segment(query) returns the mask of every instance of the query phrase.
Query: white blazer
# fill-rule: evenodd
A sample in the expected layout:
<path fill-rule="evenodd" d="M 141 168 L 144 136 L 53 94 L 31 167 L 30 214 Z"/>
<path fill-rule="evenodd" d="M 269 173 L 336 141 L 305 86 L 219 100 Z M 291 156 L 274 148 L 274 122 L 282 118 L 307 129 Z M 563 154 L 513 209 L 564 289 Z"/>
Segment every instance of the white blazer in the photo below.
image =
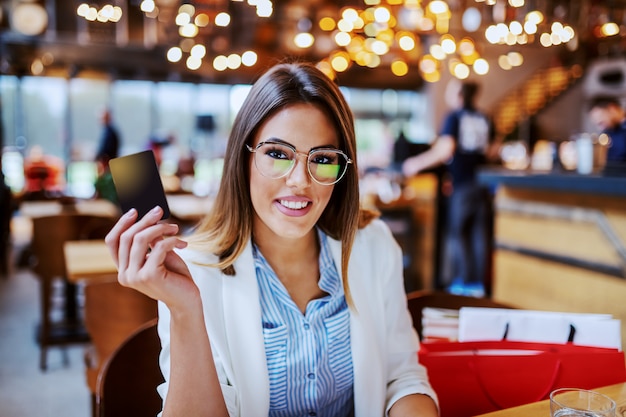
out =
<path fill-rule="evenodd" d="M 399 398 L 414 393 L 423 393 L 438 401 L 427 379 L 426 369 L 418 362 L 419 341 L 406 306 L 406 296 L 403 283 L 402 253 L 386 224 L 380 220 L 376 220 L 356 234 L 348 270 L 350 291 L 355 305 L 350 312 L 351 347 L 354 372 L 354 393 L 355 417 L 383 417 Z M 269 389 L 258 286 L 250 241 L 245 250 L 235 263 L 236 276 L 225 276 L 217 269 L 200 265 L 215 261 L 215 256 L 186 249 L 181 252 L 201 293 L 206 325 L 225 401 L 231 417 L 266 417 L 269 409 Z M 166 382 L 158 388 L 160 395 L 166 399 L 170 372 L 170 312 L 163 303 L 159 303 L 159 320 L 158 329 L 162 344 L 160 364 Z M 341 242 L 328 238 L 332 253 L 339 272 L 341 263 Z"/>

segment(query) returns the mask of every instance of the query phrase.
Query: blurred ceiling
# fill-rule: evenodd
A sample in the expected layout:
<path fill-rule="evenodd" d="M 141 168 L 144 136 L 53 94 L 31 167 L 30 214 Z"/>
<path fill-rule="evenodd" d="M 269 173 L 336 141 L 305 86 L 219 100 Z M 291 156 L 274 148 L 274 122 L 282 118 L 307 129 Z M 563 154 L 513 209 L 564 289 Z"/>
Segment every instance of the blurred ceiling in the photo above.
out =
<path fill-rule="evenodd" d="M 48 0 L 2 0 L 0 12 L 0 73 L 20 75 L 51 75 L 225 83 L 249 83 L 272 63 L 287 59 L 309 60 L 318 63 L 343 85 L 359 87 L 417 89 L 426 81 L 435 81 L 430 71 L 453 71 L 453 58 L 469 68 L 491 48 L 503 51 L 545 47 L 542 33 L 555 34 L 554 22 L 572 28 L 573 39 L 552 38 L 557 54 L 583 59 L 600 55 L 621 54 L 624 46 L 626 0 L 362 0 L 116 0 L 100 1 Z M 432 45 L 443 46 L 446 35 L 454 40 L 456 50 L 430 62 L 425 60 L 434 55 Z M 539 11 L 543 18 L 534 34 L 526 34 L 526 24 L 532 11 Z M 502 29 L 502 25 L 509 31 L 490 43 L 485 38 L 489 26 Z M 465 56 L 460 49 L 463 37 L 471 40 L 473 50 Z M 250 67 L 240 61 L 247 50 L 256 60 Z M 524 28 L 521 34 L 514 31 L 514 20 Z M 303 43 L 310 39 L 311 45 L 295 45 L 298 34 Z M 101 17 L 89 17 L 89 8 Z M 122 16 L 114 16 L 113 5 Z M 346 22 L 353 25 L 345 29 Z M 457 76 L 468 76 L 461 72 Z"/>

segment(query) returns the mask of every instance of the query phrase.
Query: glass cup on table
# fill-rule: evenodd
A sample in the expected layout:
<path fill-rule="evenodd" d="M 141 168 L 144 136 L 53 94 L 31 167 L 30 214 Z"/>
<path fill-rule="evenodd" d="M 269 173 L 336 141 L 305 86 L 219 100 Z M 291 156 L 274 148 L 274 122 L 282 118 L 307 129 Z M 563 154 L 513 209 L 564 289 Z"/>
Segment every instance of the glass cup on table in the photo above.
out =
<path fill-rule="evenodd" d="M 600 393 L 588 390 L 572 388 L 562 388 L 553 391 L 550 395 L 550 403 L 551 417 L 616 417 L 616 402 L 609 397 Z"/>

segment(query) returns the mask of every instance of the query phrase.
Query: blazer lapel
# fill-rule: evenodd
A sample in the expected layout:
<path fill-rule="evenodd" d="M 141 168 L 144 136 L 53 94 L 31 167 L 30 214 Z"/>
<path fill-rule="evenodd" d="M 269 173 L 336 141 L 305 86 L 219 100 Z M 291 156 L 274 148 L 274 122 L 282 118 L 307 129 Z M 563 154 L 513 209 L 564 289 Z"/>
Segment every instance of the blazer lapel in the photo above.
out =
<path fill-rule="evenodd" d="M 269 379 L 266 362 L 265 349 L 261 323 L 261 313 L 258 288 L 251 243 L 249 242 L 243 253 L 235 263 L 236 276 L 223 276 L 224 322 L 228 346 L 231 353 L 231 365 L 236 379 L 231 382 L 239 393 L 239 411 L 241 416 L 260 415 L 267 415 L 269 408 Z"/>
<path fill-rule="evenodd" d="M 360 266 L 358 249 L 355 241 L 348 270 L 351 296 L 354 304 L 350 311 L 350 332 L 352 357 L 354 373 L 354 394 L 355 416 L 384 415 L 384 393 L 385 387 L 383 371 L 384 365 L 380 363 L 381 353 L 379 349 L 379 342 L 375 338 L 375 332 L 368 327 L 368 323 L 374 323 L 370 315 L 379 313 L 371 309 L 368 302 L 368 292 L 359 277 L 369 273 Z M 343 280 L 341 269 L 341 243 L 333 239 L 329 239 L 334 260 L 338 271 Z M 373 414 L 373 410 L 381 410 L 379 414 Z"/>

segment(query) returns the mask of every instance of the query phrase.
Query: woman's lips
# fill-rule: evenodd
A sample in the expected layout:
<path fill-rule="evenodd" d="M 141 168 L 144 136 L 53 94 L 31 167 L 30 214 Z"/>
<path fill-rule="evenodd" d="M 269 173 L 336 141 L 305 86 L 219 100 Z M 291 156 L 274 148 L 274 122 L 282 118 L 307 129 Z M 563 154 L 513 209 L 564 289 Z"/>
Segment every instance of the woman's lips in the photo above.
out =
<path fill-rule="evenodd" d="M 279 203 L 284 206 L 290 209 L 297 209 L 295 210 L 301 209 L 307 207 L 310 202 L 308 201 L 295 201 L 283 200 L 279 200 Z"/>
<path fill-rule="evenodd" d="M 274 202 L 279 211 L 284 214 L 293 217 L 297 217 L 306 215 L 310 210 L 312 206 L 312 202 L 308 200 L 304 200 L 300 199 L 296 200 L 286 199 L 279 199 Z"/>

